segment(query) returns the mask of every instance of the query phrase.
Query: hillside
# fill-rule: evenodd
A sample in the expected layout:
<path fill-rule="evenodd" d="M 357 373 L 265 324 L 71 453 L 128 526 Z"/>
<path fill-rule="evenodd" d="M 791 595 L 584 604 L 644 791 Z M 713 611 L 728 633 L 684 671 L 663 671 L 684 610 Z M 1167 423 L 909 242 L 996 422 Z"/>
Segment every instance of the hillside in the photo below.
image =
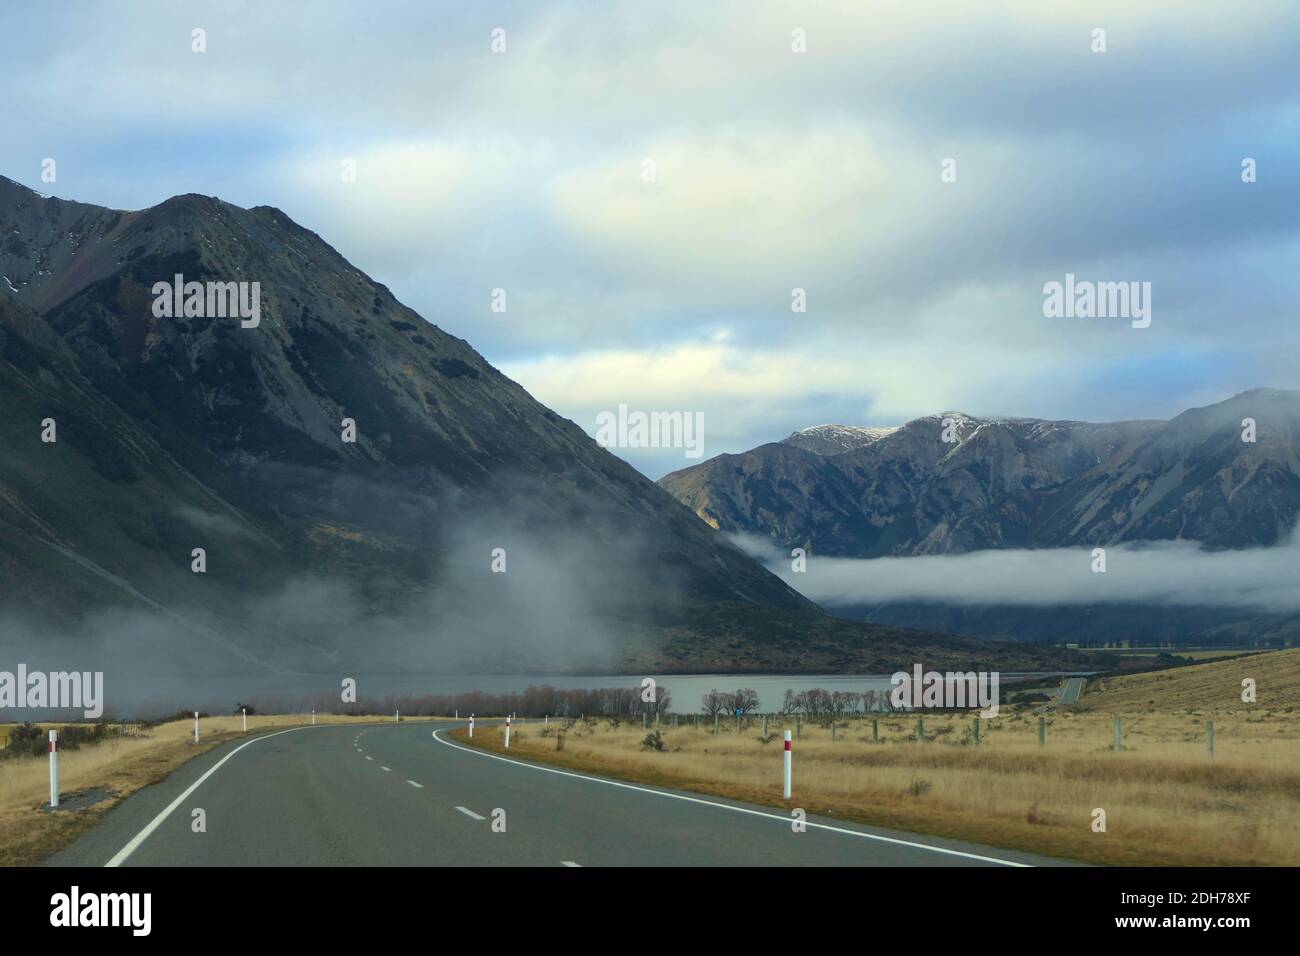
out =
<path fill-rule="evenodd" d="M 744 662 L 771 658 L 771 642 L 805 631 L 825 635 L 831 649 L 814 657 L 855 667 L 882 656 L 913 660 L 906 632 L 834 620 L 707 528 L 659 488 L 492 367 L 472 348 L 408 309 L 314 234 L 272 207 L 243 208 L 191 194 L 133 213 L 52 199 L 0 178 L 0 441 L 0 568 L 6 576 L 6 643 L 47 658 L 75 650 L 80 667 L 130 654 L 152 667 L 400 672 L 412 669 L 549 670 L 664 666 L 667 640 L 692 642 L 671 661 Z M 248 327 L 237 317 L 155 314 L 153 287 L 178 275 L 188 282 L 258 282 L 261 321 Z M 57 422 L 57 441 L 41 441 L 46 419 Z M 203 549 L 204 570 L 194 571 L 195 548 Z M 491 570 L 498 548 L 506 571 Z"/>
<path fill-rule="evenodd" d="M 1110 678 L 1090 683 L 1077 708 L 1085 711 L 1133 713 L 1149 710 L 1168 713 L 1186 709 L 1198 711 L 1277 713 L 1300 707 L 1300 647 L 1230 658 L 1226 660 L 1179 667 L 1167 670 Z M 1242 680 L 1250 677 L 1256 681 L 1256 704 L 1242 702 Z"/>

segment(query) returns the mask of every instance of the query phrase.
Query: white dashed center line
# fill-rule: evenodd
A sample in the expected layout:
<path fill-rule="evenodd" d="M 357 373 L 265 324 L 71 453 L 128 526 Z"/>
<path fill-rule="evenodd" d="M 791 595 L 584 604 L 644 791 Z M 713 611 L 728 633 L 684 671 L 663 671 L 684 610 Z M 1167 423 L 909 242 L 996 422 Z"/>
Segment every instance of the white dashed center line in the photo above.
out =
<path fill-rule="evenodd" d="M 561 865 L 565 867 L 580 868 L 581 865 L 573 861 L 561 861 Z"/>
<path fill-rule="evenodd" d="M 406 782 L 410 785 L 415 788 L 423 788 L 423 785 L 417 782 L 408 779 Z"/>
<path fill-rule="evenodd" d="M 476 820 L 483 820 L 486 818 L 462 806 L 456 806 L 456 810 Z"/>

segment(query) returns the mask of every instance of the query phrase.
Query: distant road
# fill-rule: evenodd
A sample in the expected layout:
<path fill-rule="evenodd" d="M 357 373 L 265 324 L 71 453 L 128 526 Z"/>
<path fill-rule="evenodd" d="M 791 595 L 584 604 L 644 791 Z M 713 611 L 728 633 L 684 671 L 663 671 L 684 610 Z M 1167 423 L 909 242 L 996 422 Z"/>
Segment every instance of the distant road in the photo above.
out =
<path fill-rule="evenodd" d="M 805 866 L 809 865 L 974 866 L 1072 865 L 1060 860 L 809 816 L 806 833 L 792 833 L 788 811 L 620 782 L 500 757 L 443 740 L 448 723 L 413 722 L 369 725 L 319 725 L 235 741 L 195 758 L 165 781 L 129 796 L 78 842 L 51 858 L 49 865 L 344 866 L 395 865 L 478 866 Z M 206 833 L 191 830 L 194 809 L 206 811 Z M 506 832 L 492 832 L 494 810 L 505 810 Z"/>
<path fill-rule="evenodd" d="M 1078 702 L 1086 682 L 1085 678 L 1074 677 L 1069 678 L 1058 699 L 1058 705 L 1063 707 L 1072 705 Z"/>

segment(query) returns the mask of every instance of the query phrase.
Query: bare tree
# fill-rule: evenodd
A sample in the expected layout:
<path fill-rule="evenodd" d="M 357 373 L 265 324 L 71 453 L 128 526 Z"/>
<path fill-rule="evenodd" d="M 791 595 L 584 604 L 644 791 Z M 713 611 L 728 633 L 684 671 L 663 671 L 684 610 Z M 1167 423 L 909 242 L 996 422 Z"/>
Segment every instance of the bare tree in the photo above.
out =
<path fill-rule="evenodd" d="M 746 715 L 757 710 L 759 705 L 759 694 L 751 688 L 740 688 L 733 694 L 729 695 L 732 712 L 739 711 L 742 716 Z"/>
<path fill-rule="evenodd" d="M 713 716 L 719 713 L 726 707 L 727 702 L 724 698 L 729 695 L 722 694 L 715 688 L 704 694 L 702 698 L 701 705 L 703 713 L 707 716 Z"/>

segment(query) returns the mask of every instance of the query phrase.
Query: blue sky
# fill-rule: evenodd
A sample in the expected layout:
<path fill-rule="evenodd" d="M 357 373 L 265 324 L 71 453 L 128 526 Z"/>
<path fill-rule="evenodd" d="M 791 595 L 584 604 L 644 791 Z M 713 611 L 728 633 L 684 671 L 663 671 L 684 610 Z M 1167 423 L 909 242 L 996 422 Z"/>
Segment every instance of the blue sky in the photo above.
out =
<path fill-rule="evenodd" d="M 22 5 L 7 10 L 0 40 L 0 93 L 6 106 L 0 173 L 57 196 L 135 209 L 187 191 L 285 209 L 436 324 L 466 339 L 541 400 L 594 433 L 597 413 L 627 404 L 633 409 L 704 412 L 705 456 L 747 448 L 823 421 L 885 425 L 941 410 L 1091 419 L 1166 417 L 1256 386 L 1297 387 L 1300 72 L 1300 8 L 1292 2 L 1003 2 L 431 3 L 166 3 Z M 1152 282 L 1152 326 L 1135 330 L 1122 320 L 1044 318 L 1042 285 L 1070 273 L 1089 280 Z M 654 477 L 690 463 L 679 450 L 620 452 Z M 808 312 L 790 312 L 793 288 L 807 290 Z M 507 289 L 506 313 L 489 310 L 492 289 Z M 1241 182 L 1242 158 L 1257 160 L 1258 181 Z M 58 161 L 56 183 L 39 181 L 44 158 Z M 206 29 L 207 53 L 191 51 L 191 30 Z M 490 51 L 492 29 L 505 29 L 506 52 Z M 342 160 L 356 160 L 356 182 L 341 181 Z M 1106 30 L 1106 52 L 1092 52 L 1094 29 Z M 940 178 L 946 158 L 956 159 L 956 182 Z M 795 29 L 806 37 L 806 53 L 792 50 Z"/>

